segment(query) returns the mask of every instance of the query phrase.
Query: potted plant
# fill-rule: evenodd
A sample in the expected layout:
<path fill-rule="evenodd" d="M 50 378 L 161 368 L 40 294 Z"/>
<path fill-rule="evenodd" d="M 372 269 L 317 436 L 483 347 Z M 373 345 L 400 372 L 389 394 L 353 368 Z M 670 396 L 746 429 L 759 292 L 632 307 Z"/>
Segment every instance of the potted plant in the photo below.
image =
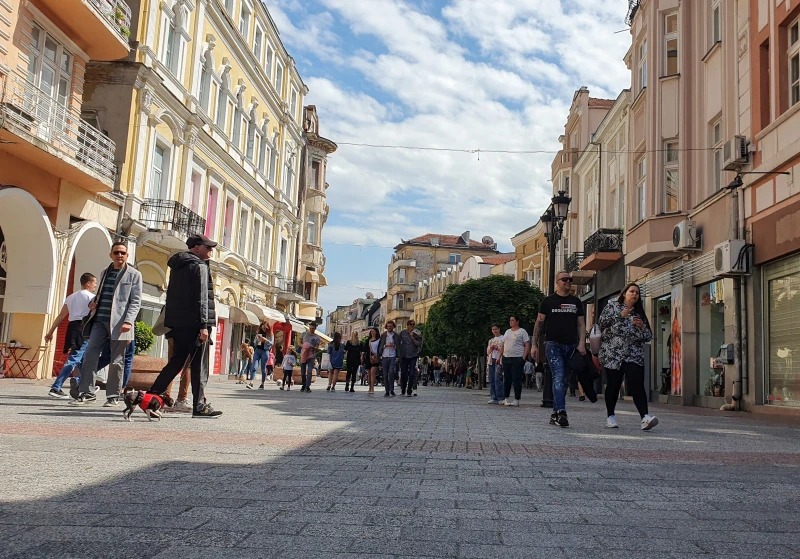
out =
<path fill-rule="evenodd" d="M 145 390 L 149 388 L 162 369 L 166 364 L 166 360 L 159 357 L 154 357 L 147 355 L 147 351 L 149 351 L 155 342 L 155 335 L 152 327 L 141 321 L 137 321 L 134 326 L 134 333 L 135 355 L 133 361 L 131 377 L 129 383 L 129 387 L 140 390 Z"/>

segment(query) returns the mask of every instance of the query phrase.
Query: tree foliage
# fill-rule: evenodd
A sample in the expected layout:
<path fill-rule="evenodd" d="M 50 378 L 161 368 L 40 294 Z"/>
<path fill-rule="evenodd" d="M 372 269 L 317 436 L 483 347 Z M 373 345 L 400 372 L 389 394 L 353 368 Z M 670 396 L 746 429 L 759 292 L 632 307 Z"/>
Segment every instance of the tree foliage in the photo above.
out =
<path fill-rule="evenodd" d="M 449 286 L 441 299 L 430 308 L 424 330 L 424 354 L 443 356 L 448 355 L 479 356 L 484 354 L 493 323 L 499 324 L 503 332 L 508 326 L 509 316 L 515 316 L 530 334 L 544 296 L 540 290 L 524 281 L 517 281 L 504 275 L 494 275 L 479 279 L 471 279 L 462 284 Z"/>

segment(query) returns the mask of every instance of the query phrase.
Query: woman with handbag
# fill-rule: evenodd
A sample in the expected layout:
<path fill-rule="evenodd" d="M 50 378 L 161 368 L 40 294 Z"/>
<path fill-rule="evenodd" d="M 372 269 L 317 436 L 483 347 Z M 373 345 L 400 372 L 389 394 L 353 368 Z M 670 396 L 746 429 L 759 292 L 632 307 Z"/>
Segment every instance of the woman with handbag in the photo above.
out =
<path fill-rule="evenodd" d="M 354 330 L 351 335 L 350 339 L 345 344 L 344 350 L 346 357 L 347 372 L 346 379 L 345 392 L 354 392 L 354 388 L 361 359 L 362 348 L 358 332 Z"/>
<path fill-rule="evenodd" d="M 605 399 L 607 410 L 606 428 L 617 428 L 615 409 L 623 379 L 626 383 L 626 391 L 631 394 L 641 418 L 641 429 L 647 431 L 658 425 L 658 419 L 648 414 L 648 401 L 644 384 L 644 344 L 652 339 L 652 333 L 641 301 L 640 288 L 636 283 L 629 283 L 617 299 L 609 300 L 598 321 L 602 330 L 602 340 L 599 357 L 607 376 Z"/>
<path fill-rule="evenodd" d="M 376 327 L 372 327 L 369 332 L 369 339 L 367 343 L 367 350 L 369 362 L 369 386 L 368 395 L 374 395 L 375 380 L 380 360 L 378 352 L 380 341 L 380 335 Z"/>

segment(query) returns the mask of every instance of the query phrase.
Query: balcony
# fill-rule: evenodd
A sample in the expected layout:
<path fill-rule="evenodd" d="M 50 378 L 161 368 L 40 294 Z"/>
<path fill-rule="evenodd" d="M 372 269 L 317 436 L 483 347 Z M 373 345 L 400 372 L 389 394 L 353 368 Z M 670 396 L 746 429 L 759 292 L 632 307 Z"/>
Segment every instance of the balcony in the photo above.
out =
<path fill-rule="evenodd" d="M 177 201 L 154 199 L 145 199 L 140 208 L 139 220 L 152 231 L 172 231 L 183 239 L 195 234 L 204 234 L 206 220 Z"/>
<path fill-rule="evenodd" d="M 415 284 L 402 281 L 395 282 L 391 280 L 388 285 L 388 291 L 390 294 L 401 293 L 414 293 L 417 289 Z"/>
<path fill-rule="evenodd" d="M 413 317 L 413 309 L 393 309 L 388 311 L 387 312 L 387 320 L 409 319 Z"/>
<path fill-rule="evenodd" d="M 573 285 L 586 285 L 590 283 L 594 277 L 594 272 L 581 270 L 581 264 L 584 260 L 584 253 L 580 252 L 575 252 L 565 258 L 564 267 L 565 271 L 569 272 L 573 279 Z"/>
<path fill-rule="evenodd" d="M 117 60 L 127 56 L 129 51 L 128 39 L 131 33 L 131 9 L 124 0 L 39 0 L 39 4 L 43 5 L 48 11 L 63 23 L 63 27 L 71 31 L 70 36 L 86 53 L 92 60 L 105 61 Z"/>
<path fill-rule="evenodd" d="M 588 237 L 584 243 L 584 258 L 579 266 L 579 270 L 587 270 L 600 271 L 607 268 L 616 262 L 622 257 L 623 239 L 624 232 L 620 229 L 599 229 L 594 233 Z"/>
<path fill-rule="evenodd" d="M 8 74 L 2 86 L 4 91 L 0 108 L 0 125 L 19 139 L 19 142 L 7 137 L 2 148 L 11 154 L 42 168 L 90 192 L 97 193 L 110 191 L 113 187 L 116 174 L 116 166 L 114 161 L 115 143 L 80 117 L 79 111 L 62 105 L 22 77 L 16 74 Z"/>
<path fill-rule="evenodd" d="M 277 285 L 279 292 L 277 296 L 278 300 L 289 302 L 298 302 L 306 300 L 305 293 L 305 282 L 296 278 L 291 278 L 285 277 L 278 275 L 280 276 L 276 276 Z"/>
<path fill-rule="evenodd" d="M 654 269 L 682 255 L 675 251 L 672 242 L 673 228 L 686 217 L 682 214 L 670 214 L 659 216 L 652 216 L 630 229 L 626 234 L 626 265 L 639 268 Z"/>
<path fill-rule="evenodd" d="M 579 157 L 579 153 L 577 149 L 568 149 L 564 150 L 560 150 L 557 154 L 551 165 L 551 177 L 555 177 L 559 171 L 566 169 L 572 169 Z"/>

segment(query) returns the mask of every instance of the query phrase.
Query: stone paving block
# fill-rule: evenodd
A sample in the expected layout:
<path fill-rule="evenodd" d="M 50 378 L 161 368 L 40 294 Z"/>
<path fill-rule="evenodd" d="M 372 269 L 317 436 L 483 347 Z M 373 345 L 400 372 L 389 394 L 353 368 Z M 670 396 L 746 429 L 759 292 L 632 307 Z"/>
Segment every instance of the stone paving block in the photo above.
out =
<path fill-rule="evenodd" d="M 501 557 L 504 559 L 528 559 L 535 558 L 558 559 L 566 559 L 561 549 L 550 547 L 518 546 L 506 545 L 499 547 L 496 545 L 488 545 L 470 544 L 466 543 L 459 546 L 459 557 L 466 559 L 497 559 Z M 581 557 L 584 559 L 588 556 L 584 550 Z"/>
<path fill-rule="evenodd" d="M 368 540 L 358 540 L 353 542 L 348 551 L 352 553 L 369 554 L 378 554 L 391 555 L 400 553 L 415 557 L 457 557 L 458 551 L 458 544 L 454 542 L 430 541 L 399 540 L 372 539 Z"/>

